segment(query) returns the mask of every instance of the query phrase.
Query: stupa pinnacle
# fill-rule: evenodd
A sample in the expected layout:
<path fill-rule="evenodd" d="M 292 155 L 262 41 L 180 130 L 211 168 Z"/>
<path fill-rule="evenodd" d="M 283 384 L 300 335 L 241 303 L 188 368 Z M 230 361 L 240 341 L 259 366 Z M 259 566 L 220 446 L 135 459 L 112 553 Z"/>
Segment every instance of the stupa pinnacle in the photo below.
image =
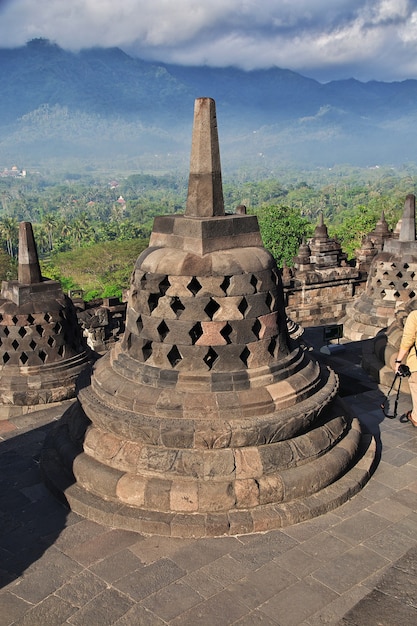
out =
<path fill-rule="evenodd" d="M 132 276 L 124 338 L 95 364 L 90 379 L 81 383 L 76 406 L 65 414 L 44 450 L 42 465 L 50 485 L 63 492 L 73 510 L 92 519 L 141 532 L 178 536 L 197 536 L 248 533 L 275 528 L 315 516 L 337 506 L 357 492 L 370 476 L 376 450 L 339 398 L 336 374 L 311 359 L 308 353 L 289 339 L 280 274 L 272 255 L 263 247 L 256 216 L 224 213 L 214 100 L 203 98 L 196 101 L 188 198 L 185 214 L 156 217 L 149 246 L 137 259 Z"/>

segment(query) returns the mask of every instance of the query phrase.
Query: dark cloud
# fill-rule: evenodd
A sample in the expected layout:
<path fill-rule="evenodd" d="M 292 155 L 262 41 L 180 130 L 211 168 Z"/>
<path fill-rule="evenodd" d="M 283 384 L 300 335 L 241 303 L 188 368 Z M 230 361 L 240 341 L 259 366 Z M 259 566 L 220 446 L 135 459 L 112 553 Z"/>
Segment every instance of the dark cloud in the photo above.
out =
<path fill-rule="evenodd" d="M 0 0 L 0 42 L 3 47 L 18 46 L 35 37 L 47 37 L 68 50 L 92 46 L 118 46 L 132 54 L 152 60 L 185 64 L 234 65 L 246 69 L 276 66 L 292 69 L 321 80 L 354 77 L 363 80 L 377 79 L 386 80 L 417 78 L 417 0 L 209 0 L 174 0 L 118 0 L 36 0 Z"/>

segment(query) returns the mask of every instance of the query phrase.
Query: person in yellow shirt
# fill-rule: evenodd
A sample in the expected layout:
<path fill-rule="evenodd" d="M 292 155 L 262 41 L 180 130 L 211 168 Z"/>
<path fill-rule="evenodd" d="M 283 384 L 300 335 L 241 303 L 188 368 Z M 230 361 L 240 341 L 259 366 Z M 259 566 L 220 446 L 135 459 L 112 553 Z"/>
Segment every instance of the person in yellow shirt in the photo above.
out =
<path fill-rule="evenodd" d="M 406 364 L 411 371 L 411 375 L 408 379 L 413 409 L 407 412 L 407 417 L 414 427 L 417 427 L 417 345 L 417 310 L 413 310 L 408 314 L 405 324 L 398 354 L 395 360 L 395 373 L 397 373 L 404 359 L 406 358 Z"/>

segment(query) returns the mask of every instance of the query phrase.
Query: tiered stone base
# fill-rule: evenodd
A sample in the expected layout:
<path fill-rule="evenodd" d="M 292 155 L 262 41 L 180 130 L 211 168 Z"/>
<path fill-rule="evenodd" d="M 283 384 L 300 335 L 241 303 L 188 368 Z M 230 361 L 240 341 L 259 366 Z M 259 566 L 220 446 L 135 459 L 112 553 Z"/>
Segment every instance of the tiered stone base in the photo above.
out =
<path fill-rule="evenodd" d="M 362 489 L 374 471 L 376 463 L 376 444 L 373 436 L 361 434 L 355 457 L 345 473 L 334 482 L 326 486 L 316 493 L 303 495 L 288 501 L 261 505 L 251 509 L 232 509 L 227 511 L 194 513 L 153 511 L 145 508 L 139 508 L 111 500 L 106 500 L 96 494 L 87 491 L 76 482 L 69 470 L 72 460 L 77 453 L 67 436 L 65 423 L 60 425 L 61 431 L 56 433 L 54 438 L 50 438 L 43 452 L 42 466 L 48 486 L 69 505 L 72 510 L 86 518 L 109 526 L 138 532 L 144 534 L 178 537 L 208 537 L 254 533 L 277 529 L 304 521 L 331 511 L 350 499 Z M 354 419 L 353 429 L 360 434 L 359 425 Z M 104 480 L 107 467 L 103 466 Z"/>

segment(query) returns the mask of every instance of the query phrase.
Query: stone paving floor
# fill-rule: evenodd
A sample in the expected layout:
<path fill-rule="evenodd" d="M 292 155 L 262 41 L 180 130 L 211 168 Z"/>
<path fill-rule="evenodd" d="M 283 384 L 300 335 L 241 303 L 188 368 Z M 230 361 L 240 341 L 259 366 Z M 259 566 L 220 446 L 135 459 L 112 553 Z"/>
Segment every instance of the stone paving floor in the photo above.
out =
<path fill-rule="evenodd" d="M 379 443 L 381 456 L 378 468 L 366 487 L 350 501 L 339 508 L 318 518 L 276 531 L 253 535 L 204 539 L 178 539 L 146 536 L 106 527 L 82 518 L 64 508 L 48 491 L 42 483 L 39 470 L 39 457 L 43 442 L 57 415 L 56 409 L 41 411 L 0 423 L 0 625 L 57 626 L 64 624 L 84 626 L 163 626 L 224 626 L 232 624 L 242 626 L 317 626 L 323 624 L 350 626 L 406 626 L 417 623 L 417 431 L 405 420 L 384 418 L 380 406 L 386 391 L 370 381 L 360 366 L 360 343 L 352 343 L 329 355 L 320 355 L 340 373 L 342 395 Z M 408 396 L 401 394 L 399 414 L 408 408 Z M 321 336 L 311 330 L 309 336 L 317 348 Z"/>

